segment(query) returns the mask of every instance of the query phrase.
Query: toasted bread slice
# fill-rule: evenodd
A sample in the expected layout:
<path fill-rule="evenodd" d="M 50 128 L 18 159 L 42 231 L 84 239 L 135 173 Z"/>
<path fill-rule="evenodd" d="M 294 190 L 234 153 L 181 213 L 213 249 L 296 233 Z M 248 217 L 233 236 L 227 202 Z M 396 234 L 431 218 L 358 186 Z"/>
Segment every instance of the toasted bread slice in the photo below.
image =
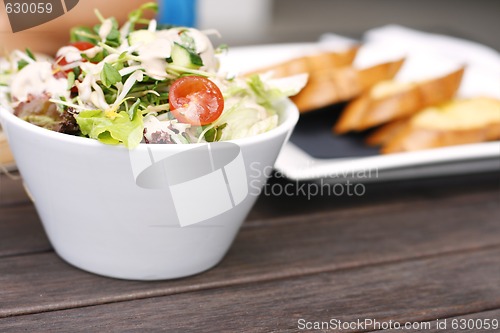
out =
<path fill-rule="evenodd" d="M 295 75 L 303 73 L 309 73 L 327 68 L 335 68 L 347 66 L 352 64 L 359 48 L 357 46 L 344 50 L 346 51 L 332 52 L 325 52 L 292 59 L 281 63 L 256 70 L 245 74 L 247 76 L 254 74 L 261 73 L 272 72 L 274 77 L 278 78 Z"/>
<path fill-rule="evenodd" d="M 334 129 L 337 134 L 341 134 L 352 130 L 359 131 L 385 123 L 389 121 L 407 117 L 416 112 L 424 108 L 442 103 L 452 99 L 460 85 L 464 70 L 464 68 L 461 68 L 445 76 L 421 82 L 407 83 L 400 83 L 393 81 L 380 82 L 369 91 L 350 103 L 345 109 L 342 114 Z"/>
<path fill-rule="evenodd" d="M 370 134 L 366 140 L 366 143 L 371 146 L 381 146 L 387 144 L 392 138 L 397 136 L 400 133 L 408 126 L 409 121 L 408 118 L 397 120 L 383 125 Z"/>
<path fill-rule="evenodd" d="M 429 107 L 411 117 L 406 127 L 384 144 L 381 151 L 385 153 L 403 152 L 454 145 L 482 142 L 500 139 L 500 100 L 491 98 L 475 98 L 471 99 L 458 100 L 436 107 Z"/>
<path fill-rule="evenodd" d="M 376 65 L 365 69 L 359 69 L 349 66 L 338 68 L 325 68 L 310 73 L 308 83 L 300 93 L 291 99 L 297 106 L 301 112 L 306 112 L 333 104 L 351 99 L 357 96 L 379 82 L 392 79 L 400 69 L 404 61 L 402 58 L 401 60 L 394 61 Z"/>

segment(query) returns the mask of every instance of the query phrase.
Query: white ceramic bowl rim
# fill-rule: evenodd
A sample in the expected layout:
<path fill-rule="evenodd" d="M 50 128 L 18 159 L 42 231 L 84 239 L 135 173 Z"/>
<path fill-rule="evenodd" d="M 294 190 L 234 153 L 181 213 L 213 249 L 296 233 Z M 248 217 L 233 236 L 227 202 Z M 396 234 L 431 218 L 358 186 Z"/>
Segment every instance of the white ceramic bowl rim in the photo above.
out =
<path fill-rule="evenodd" d="M 49 130 L 32 124 L 15 116 L 11 110 L 0 104 L 0 124 L 4 121 L 9 121 L 17 126 L 29 131 L 31 131 L 49 139 L 56 140 L 73 144 L 100 147 L 106 146 L 115 149 L 127 149 L 122 145 L 107 145 L 93 139 L 61 133 Z M 299 113 L 295 105 L 287 98 L 277 102 L 277 105 L 282 105 L 283 109 L 279 114 L 281 113 L 280 122 L 277 127 L 264 133 L 249 137 L 239 139 L 224 141 L 234 143 L 240 146 L 245 146 L 268 140 L 269 138 L 278 136 L 294 127 L 299 117 Z M 195 144 L 197 143 L 185 144 L 149 144 L 141 143 L 139 147 L 147 147 L 151 149 L 164 149 L 164 147 L 176 147 L 176 149 L 184 149 L 180 147 L 191 147 L 204 144 L 206 143 Z"/>

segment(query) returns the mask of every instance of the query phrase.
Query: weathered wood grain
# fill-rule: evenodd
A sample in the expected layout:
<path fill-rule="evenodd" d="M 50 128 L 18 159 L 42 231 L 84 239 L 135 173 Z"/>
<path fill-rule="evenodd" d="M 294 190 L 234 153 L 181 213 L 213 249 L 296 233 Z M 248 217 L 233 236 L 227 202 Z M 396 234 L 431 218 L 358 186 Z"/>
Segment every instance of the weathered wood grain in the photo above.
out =
<path fill-rule="evenodd" d="M 500 214 L 500 190 L 497 174 L 470 177 L 465 180 L 454 177 L 447 180 L 407 182 L 367 186 L 368 194 L 363 197 L 317 197 L 310 201 L 299 197 L 262 197 L 250 215 L 229 254 L 218 267 L 199 276 L 173 281 L 147 283 L 113 280 L 86 273 L 67 265 L 52 252 L 44 253 L 49 246 L 33 207 L 27 202 L 19 182 L 8 182 L 9 193 L 14 196 L 6 196 L 4 185 L 0 203 L 0 317 L 13 316 L 11 321 L 0 320 L 0 329 L 4 323 L 24 323 L 29 314 L 98 305 L 102 310 L 116 302 L 132 303 L 147 301 L 152 297 L 167 298 L 237 288 L 251 288 L 281 281 L 294 281 L 298 284 L 318 276 L 327 276 L 358 268 L 423 259 L 444 258 L 453 253 L 467 255 L 479 249 L 495 247 L 500 243 L 500 225 L 497 221 Z M 486 304 L 479 298 L 470 297 L 467 311 L 477 311 L 477 304 Z M 494 279 L 496 272 L 484 272 L 484 279 Z M 387 299 L 379 298 L 380 303 L 393 302 L 390 293 Z M 449 307 L 448 315 L 460 313 Z M 279 301 L 273 305 L 279 307 L 288 301 Z M 372 281 L 368 279 L 360 285 L 371 285 Z"/>
<path fill-rule="evenodd" d="M 349 214 L 333 212 L 299 216 L 265 221 L 242 230 L 224 261 L 216 268 L 199 276 L 173 281 L 146 283 L 122 281 L 104 278 L 83 272 L 64 263 L 53 253 L 16 257 L 0 258 L 0 317 L 99 304 L 171 294 L 306 275 L 376 264 L 401 261 L 455 252 L 471 251 L 500 244 L 500 225 L 496 218 L 500 213 L 496 193 L 487 192 L 453 196 L 440 200 L 430 211 L 421 205 L 408 205 L 404 207 L 387 205 L 385 209 L 362 210 L 362 214 Z"/>
<path fill-rule="evenodd" d="M 0 257 L 48 251 L 51 247 L 43 229 L 38 216 L 32 204 L 16 205 L 1 208 L 0 229 Z"/>
<path fill-rule="evenodd" d="M 500 204 L 500 179 L 499 174 L 474 175 L 470 177 L 453 177 L 430 180 L 407 181 L 379 184 L 366 184 L 366 195 L 361 197 L 338 197 L 320 196 L 310 199 L 298 196 L 289 197 L 285 196 L 278 197 L 262 196 L 252 210 L 243 228 L 280 223 L 288 223 L 289 217 L 293 216 L 292 221 L 302 221 L 296 217 L 301 216 L 307 220 L 319 216 L 332 213 L 335 219 L 358 216 L 362 217 L 387 212 L 391 214 L 397 210 L 406 210 L 409 206 L 414 207 L 418 206 L 424 211 L 428 211 L 441 204 L 439 199 L 452 200 L 456 206 L 466 205 L 470 202 L 481 200 L 483 195 L 497 195 Z M 39 219 L 35 216 L 34 209 L 25 194 L 20 181 L 7 180 L 4 174 L 0 179 L 4 187 L 0 189 L 3 194 L 4 205 L 0 202 L 0 256 L 33 253 L 48 250 L 49 245 L 40 225 Z M 279 184 L 284 180 L 274 179 L 270 183 Z M 23 209 L 27 215 L 23 217 Z"/>
<path fill-rule="evenodd" d="M 345 194 L 341 196 L 329 195 L 319 195 L 311 197 L 310 200 L 298 190 L 302 183 L 294 183 L 282 178 L 271 178 L 269 186 L 274 186 L 278 184 L 282 186 L 291 186 L 292 191 L 297 191 L 298 195 L 285 196 L 262 195 L 257 202 L 256 206 L 251 212 L 248 219 L 249 221 L 301 214 L 312 214 L 331 210 L 342 211 L 346 210 L 355 211 L 361 208 L 383 207 L 389 205 L 411 206 L 417 202 L 427 204 L 431 206 L 439 204 L 439 199 L 459 194 L 464 194 L 488 191 L 495 192 L 500 203 L 500 172 L 493 173 L 477 174 L 410 180 L 403 180 L 397 181 L 365 184 L 366 193 L 362 196 L 349 196 Z"/>
<path fill-rule="evenodd" d="M 29 198 L 24 190 L 21 179 L 13 179 L 4 174 L 0 170 L 0 208 L 6 206 L 17 204 L 30 202 Z M 19 173 L 15 172 L 12 175 L 15 177 L 19 177 Z"/>
<path fill-rule="evenodd" d="M 119 303 L 1 319 L 0 326 L 5 333 L 23 330 L 42 332 L 88 331 L 111 332 L 137 331 L 210 332 L 289 332 L 297 331 L 299 320 L 312 321 L 328 321 L 333 318 L 343 321 L 363 320 L 369 318 L 380 321 L 425 321 L 500 308 L 500 246 L 491 249 L 396 263 L 336 271 L 243 285 Z M 357 330 L 342 330 L 346 332 Z"/>

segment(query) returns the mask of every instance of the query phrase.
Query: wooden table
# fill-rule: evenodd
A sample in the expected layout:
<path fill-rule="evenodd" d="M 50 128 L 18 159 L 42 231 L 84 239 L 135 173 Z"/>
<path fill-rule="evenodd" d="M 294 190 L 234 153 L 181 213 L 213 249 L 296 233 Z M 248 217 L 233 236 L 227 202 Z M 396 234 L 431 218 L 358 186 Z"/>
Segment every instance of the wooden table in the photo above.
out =
<path fill-rule="evenodd" d="M 1 176 L 0 181 L 0 332 L 56 332 L 159 331 L 242 332 L 297 331 L 315 321 L 337 323 L 371 320 L 381 325 L 397 322 L 429 322 L 433 328 L 421 327 L 423 332 L 437 332 L 436 318 L 447 324 L 447 332 L 479 332 L 474 328 L 467 330 L 452 329 L 452 323 L 460 324 L 460 319 L 500 319 L 500 178 L 498 173 L 483 174 L 366 185 L 366 194 L 361 197 L 316 196 L 310 200 L 303 196 L 262 196 L 249 216 L 227 256 L 216 268 L 197 276 L 172 281 L 154 282 L 123 281 L 97 276 L 77 269 L 64 262 L 52 251 L 33 206 L 24 193 L 20 182 Z M 370 331 L 381 328 L 373 325 L 354 325 L 347 331 Z M 273 184 L 284 183 L 282 179 L 272 179 Z"/>

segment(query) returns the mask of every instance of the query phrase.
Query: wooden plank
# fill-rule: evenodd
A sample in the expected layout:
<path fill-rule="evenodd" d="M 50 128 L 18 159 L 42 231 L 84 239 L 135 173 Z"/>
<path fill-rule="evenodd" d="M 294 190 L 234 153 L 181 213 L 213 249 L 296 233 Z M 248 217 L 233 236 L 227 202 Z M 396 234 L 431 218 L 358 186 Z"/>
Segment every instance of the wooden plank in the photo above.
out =
<path fill-rule="evenodd" d="M 484 186 L 482 190 L 476 191 L 472 189 L 468 191 L 456 191 L 452 187 L 447 195 L 430 195 L 427 197 L 407 198 L 403 193 L 400 198 L 393 198 L 389 197 L 385 202 L 381 203 L 376 200 L 373 202 L 360 203 L 359 205 L 346 205 L 345 207 L 339 206 L 336 198 L 329 198 L 329 209 L 325 208 L 328 204 L 326 202 L 324 207 L 316 206 L 318 202 L 304 203 L 307 206 L 311 205 L 318 209 L 311 211 L 306 210 L 302 211 L 297 210 L 296 214 L 294 214 L 292 220 L 296 220 L 300 217 L 307 219 L 314 218 L 314 216 L 333 215 L 337 218 L 344 218 L 361 217 L 382 214 L 406 211 L 409 209 L 419 214 L 424 213 L 428 215 L 436 209 L 440 209 L 444 206 L 448 206 L 452 208 L 456 206 L 465 207 L 485 200 L 489 202 L 490 208 L 495 208 L 500 209 L 500 186 L 494 185 L 493 187 L 489 186 Z M 289 223 L 291 217 L 286 214 L 277 215 L 271 218 L 265 213 L 264 217 L 259 217 L 260 207 L 257 207 L 254 214 L 247 220 L 244 226 L 248 227 L 266 225 L 280 223 Z M 301 206 L 298 202 L 289 202 L 287 205 L 291 207 Z M 274 206 L 277 211 L 281 208 L 279 202 L 281 201 L 276 201 Z M 387 191 L 392 191 L 397 196 L 398 191 L 394 191 L 391 187 L 387 187 Z M 261 204 L 268 205 L 267 200 Z M 283 208 L 282 212 L 287 208 Z"/>
<path fill-rule="evenodd" d="M 0 231 L 0 257 L 40 252 L 51 250 L 51 246 L 46 236 L 34 207 L 31 205 L 17 205 L 1 208 Z"/>
<path fill-rule="evenodd" d="M 52 253 L 0 259 L 0 317 L 61 309 L 179 293 L 189 291 L 271 280 L 377 264 L 419 258 L 460 251 L 468 251 L 500 244 L 500 225 L 497 221 L 500 211 L 496 193 L 471 193 L 437 201 L 434 206 L 410 205 L 403 207 L 387 205 L 385 209 L 363 210 L 363 214 L 340 214 L 334 212 L 292 217 L 287 220 L 277 219 L 243 229 L 223 262 L 217 267 L 206 273 L 190 278 L 163 282 L 145 283 L 113 280 L 85 273 L 66 264 Z M 432 217 L 428 216 L 432 208 Z"/>
<path fill-rule="evenodd" d="M 469 177 L 456 177 L 414 181 L 385 184 L 366 184 L 367 193 L 363 197 L 335 197 L 323 196 L 315 197 L 312 201 L 300 196 L 288 197 L 262 196 L 252 211 L 243 227 L 266 225 L 273 223 L 288 223 L 290 215 L 296 216 L 299 214 L 307 219 L 310 214 L 319 215 L 335 211 L 335 219 L 353 216 L 362 216 L 388 212 L 392 213 L 396 210 L 405 210 L 409 206 L 420 206 L 422 211 L 427 211 L 431 209 L 428 205 L 432 206 L 439 205 L 439 199 L 452 197 L 458 205 L 466 205 L 472 200 L 481 200 L 483 194 L 499 195 L 498 174 L 488 174 Z M 22 200 L 28 200 L 25 194 L 20 181 L 9 181 L 7 187 L 3 189 L 3 198 L 5 206 L 0 199 L 0 256 L 33 253 L 47 250 L 50 246 L 38 220 L 35 216 L 33 205 Z M 281 184 L 282 179 L 274 179 L 273 184 Z M 6 176 L 0 176 L 0 181 L 6 182 Z M 478 199 L 474 199 L 475 193 L 480 193 Z M 22 209 L 26 209 L 26 216 L 23 215 Z"/>
<path fill-rule="evenodd" d="M 435 200 L 453 193 L 477 192 L 487 190 L 500 192 L 500 173 L 487 173 L 464 176 L 456 176 L 411 180 L 405 180 L 394 182 L 373 183 L 365 184 L 366 192 L 363 196 L 350 196 L 346 195 L 340 196 L 318 195 L 309 200 L 297 189 L 303 184 L 288 181 L 278 176 L 271 179 L 269 183 L 271 186 L 292 184 L 294 190 L 298 192 L 297 195 L 289 196 L 262 195 L 254 208 L 250 213 L 248 220 L 255 220 L 288 215 L 303 214 L 334 209 L 356 208 L 362 205 L 379 205 L 394 201 L 404 203 L 416 200 Z M 0 221 L 3 214 L 2 207 L 31 202 L 22 187 L 22 180 L 12 180 L 4 174 L 0 174 Z"/>
<path fill-rule="evenodd" d="M 496 310 L 474 313 L 467 315 L 448 318 L 437 318 L 431 321 L 416 324 L 415 329 L 405 329 L 404 332 L 412 333 L 413 332 L 425 332 L 432 333 L 449 332 L 472 333 L 477 333 L 481 332 L 488 333 L 500 331 L 500 309 L 496 309 Z M 392 333 L 403 332 L 399 329 L 391 329 L 387 330 L 378 330 L 379 333 Z"/>
<path fill-rule="evenodd" d="M 16 172 L 12 174 L 16 179 L 9 177 L 0 171 L 0 208 L 6 206 L 30 202 L 29 198 L 23 188 L 21 179 L 18 178 L 19 174 Z"/>
<path fill-rule="evenodd" d="M 500 308 L 500 246 L 487 250 L 441 256 L 418 260 L 329 272 L 265 282 L 125 302 L 1 319 L 0 326 L 4 332 L 27 330 L 32 331 L 66 332 L 75 328 L 98 332 L 137 330 L 170 330 L 182 332 L 197 331 L 239 332 L 297 331 L 300 323 L 335 319 L 347 322 L 369 319 L 380 321 L 425 321 Z M 346 332 L 367 330 L 347 329 Z"/>
<path fill-rule="evenodd" d="M 317 195 L 309 198 L 299 188 L 305 184 L 288 181 L 279 177 L 271 179 L 268 187 L 277 186 L 289 186 L 294 195 L 290 196 L 284 195 L 279 196 L 273 195 L 271 189 L 261 195 L 255 207 L 251 212 L 248 219 L 250 221 L 301 214 L 313 214 L 330 210 L 343 211 L 347 209 L 351 211 L 356 211 L 361 207 L 375 207 L 395 204 L 408 206 L 417 202 L 426 203 L 432 205 L 442 198 L 446 198 L 451 195 L 483 192 L 487 191 L 496 193 L 500 202 L 500 172 L 493 173 L 453 176 L 445 177 L 395 181 L 391 182 L 369 183 L 365 184 L 365 194 L 361 196 L 350 196 L 346 194 L 340 196 L 328 195 L 325 190 L 323 195 Z"/>

